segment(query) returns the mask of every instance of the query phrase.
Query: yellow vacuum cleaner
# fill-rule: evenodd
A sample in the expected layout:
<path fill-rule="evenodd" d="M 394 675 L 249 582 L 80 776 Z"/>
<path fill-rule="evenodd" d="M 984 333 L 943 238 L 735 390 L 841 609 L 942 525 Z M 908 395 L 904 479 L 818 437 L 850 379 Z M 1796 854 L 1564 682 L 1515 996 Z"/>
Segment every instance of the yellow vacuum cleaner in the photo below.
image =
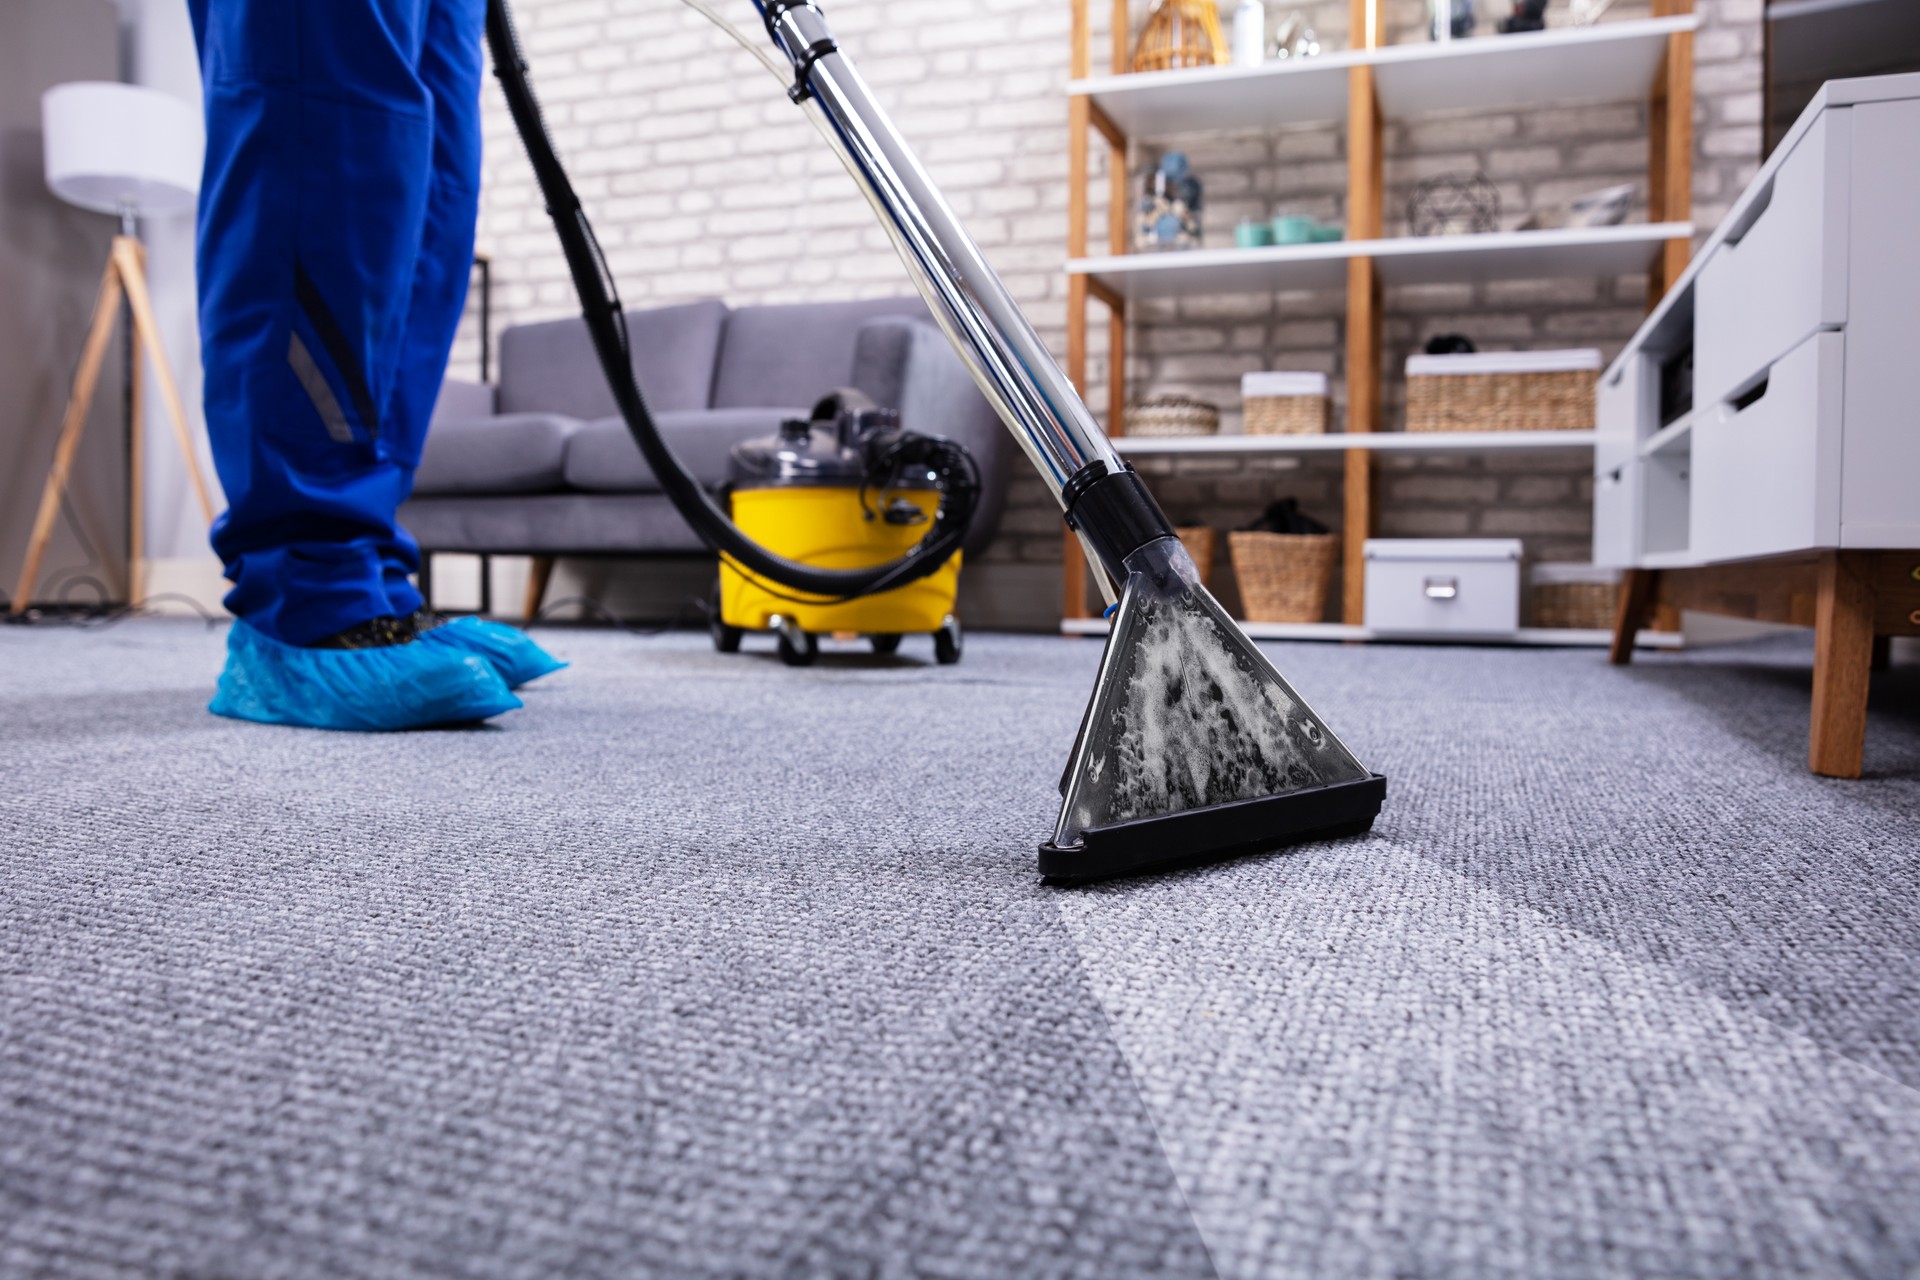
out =
<path fill-rule="evenodd" d="M 938 514 L 944 489 L 978 485 L 971 459 L 959 445 L 943 441 L 930 450 L 925 438 L 903 434 L 897 411 L 877 407 L 856 391 L 841 391 L 820 402 L 812 421 L 788 420 L 775 435 L 736 444 L 730 455 L 731 517 L 740 530 L 760 546 L 785 559 L 819 569 L 864 569 L 896 562 L 919 543 Z M 722 653 L 737 652 L 746 631 L 774 631 L 781 660 L 798 667 L 815 661 L 821 635 L 864 636 L 877 654 L 894 654 L 906 634 L 932 634 L 938 663 L 955 664 L 962 654 L 962 633 L 954 608 L 962 556 L 956 550 L 933 572 L 892 588 L 847 599 L 800 594 L 744 569 L 724 554 L 710 622 L 714 643 Z"/>

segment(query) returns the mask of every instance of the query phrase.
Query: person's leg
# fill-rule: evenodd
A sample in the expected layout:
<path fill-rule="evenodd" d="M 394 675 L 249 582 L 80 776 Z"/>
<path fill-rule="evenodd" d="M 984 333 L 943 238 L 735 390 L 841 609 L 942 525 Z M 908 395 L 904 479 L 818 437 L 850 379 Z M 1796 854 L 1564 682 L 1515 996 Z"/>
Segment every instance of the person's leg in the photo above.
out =
<path fill-rule="evenodd" d="M 419 444 L 390 415 L 433 164 L 433 100 L 418 73 L 429 0 L 193 0 L 206 94 L 208 138 L 199 230 L 202 339 L 209 437 L 231 508 L 216 524 L 212 540 L 234 584 L 227 606 L 263 635 L 302 646 L 394 611 L 386 590 L 384 553 L 402 540 L 394 521 Z"/>
<path fill-rule="evenodd" d="M 464 310 L 473 258 L 481 166 L 480 92 L 484 71 L 483 35 L 485 0 L 429 0 L 418 74 L 433 103 L 433 167 L 394 384 L 387 405 L 392 457 L 411 481 L 446 372 L 448 356 Z M 425 639 L 483 658 L 512 688 L 565 666 L 519 630 L 472 617 L 447 622 L 430 612 L 410 579 L 419 569 L 419 548 L 399 527 L 383 549 L 384 588 L 391 613 L 414 618 Z"/>
<path fill-rule="evenodd" d="M 404 470 L 408 492 L 447 368 L 448 358 L 464 309 L 472 267 L 481 173 L 480 95 L 484 76 L 484 0 L 426 0 L 423 39 L 416 71 L 432 103 L 431 170 L 399 344 L 392 388 L 386 403 L 393 461 Z M 384 584 L 391 612 L 403 616 L 414 613 L 424 602 L 410 579 L 419 570 L 419 547 L 397 525 L 392 539 L 383 549 Z"/>
<path fill-rule="evenodd" d="M 234 718 L 329 728 L 392 729 L 484 718 L 520 705 L 490 666 L 480 658 L 414 642 L 386 588 L 389 549 L 410 544 L 394 521 L 419 455 L 419 434 L 391 414 L 434 160 L 432 96 L 419 78 L 430 0 L 189 0 L 204 71 L 208 141 L 199 230 L 202 339 L 209 432 L 231 509 L 214 525 L 213 541 L 234 584 L 226 602 L 238 617 L 211 710 Z"/>

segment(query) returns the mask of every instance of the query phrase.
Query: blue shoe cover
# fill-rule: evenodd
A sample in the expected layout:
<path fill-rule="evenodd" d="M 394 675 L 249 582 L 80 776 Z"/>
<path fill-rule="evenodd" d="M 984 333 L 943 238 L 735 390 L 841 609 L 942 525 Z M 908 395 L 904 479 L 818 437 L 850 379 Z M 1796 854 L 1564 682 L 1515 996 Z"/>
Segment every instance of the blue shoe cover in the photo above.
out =
<path fill-rule="evenodd" d="M 499 675 L 509 688 L 516 689 L 535 679 L 565 668 L 568 664 L 553 657 L 520 629 L 470 616 L 456 617 L 421 633 L 419 642 L 443 644 L 484 659 Z"/>
<path fill-rule="evenodd" d="M 419 643 L 358 650 L 311 649 L 284 644 L 237 620 L 230 630 L 227 661 L 209 709 L 217 715 L 256 722 L 348 731 L 391 731 L 482 720 L 522 706 L 487 662 L 442 646 Z"/>

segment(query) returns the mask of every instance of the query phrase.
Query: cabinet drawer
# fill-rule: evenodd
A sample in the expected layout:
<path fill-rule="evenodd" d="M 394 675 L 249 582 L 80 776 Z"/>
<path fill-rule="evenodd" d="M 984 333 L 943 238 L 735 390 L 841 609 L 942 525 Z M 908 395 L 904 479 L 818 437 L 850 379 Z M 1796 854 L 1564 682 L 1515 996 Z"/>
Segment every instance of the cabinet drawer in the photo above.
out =
<path fill-rule="evenodd" d="M 1638 559 L 1639 500 L 1640 480 L 1637 460 L 1624 457 L 1615 465 L 1597 470 L 1594 482 L 1592 563 L 1603 568 L 1625 568 L 1634 566 Z"/>
<path fill-rule="evenodd" d="M 1375 539 L 1367 542 L 1365 626 L 1376 634 L 1415 637 L 1498 637 L 1511 635 L 1518 629 L 1521 545 L 1518 541 L 1455 542 Z"/>
<path fill-rule="evenodd" d="M 1772 364 L 1763 383 L 1738 400 L 1719 402 L 1697 410 L 1692 443 L 1691 547 L 1705 559 L 1743 558 L 1838 545 L 1845 337 L 1837 333 L 1819 333 Z"/>
<path fill-rule="evenodd" d="M 1845 324 L 1848 304 L 1848 227 L 1851 112 L 1830 111 L 1802 138 L 1774 176 L 1767 194 L 1760 197 L 1700 270 L 1695 290 L 1696 404 L 1706 404 L 1742 389 L 1816 330 Z"/>

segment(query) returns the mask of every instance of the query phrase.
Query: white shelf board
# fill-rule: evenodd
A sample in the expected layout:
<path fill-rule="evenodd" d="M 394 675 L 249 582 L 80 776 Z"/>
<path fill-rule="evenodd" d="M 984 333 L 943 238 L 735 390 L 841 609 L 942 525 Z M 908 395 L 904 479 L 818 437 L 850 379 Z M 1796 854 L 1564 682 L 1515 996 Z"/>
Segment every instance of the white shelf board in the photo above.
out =
<path fill-rule="evenodd" d="M 1152 140 L 1197 133 L 1247 131 L 1313 123 L 1344 122 L 1348 111 L 1348 68 L 1359 65 L 1376 66 L 1376 90 L 1384 113 L 1391 118 L 1450 109 L 1496 109 L 1591 100 L 1647 97 L 1669 35 L 1694 29 L 1698 18 L 1687 15 L 1507 36 L 1487 36 L 1441 44 L 1414 42 L 1375 50 L 1341 51 L 1302 61 L 1273 61 L 1254 68 L 1212 67 L 1091 77 L 1070 82 L 1068 93 L 1087 96 L 1132 139 Z"/>
<path fill-rule="evenodd" d="M 1702 563 L 1688 550 L 1680 550 L 1665 552 L 1651 552 L 1643 554 L 1640 558 L 1640 567 L 1650 569 L 1670 569 L 1694 567 Z"/>
<path fill-rule="evenodd" d="M 1112 441 L 1122 454 L 1133 456 L 1208 454 L 1244 455 L 1274 453 L 1340 452 L 1359 449 L 1379 452 L 1418 453 L 1591 449 L 1597 437 L 1595 431 L 1528 431 L 1416 432 L 1397 431 L 1296 436 L 1230 435 L 1175 437 L 1119 436 Z"/>
<path fill-rule="evenodd" d="M 1408 237 L 1248 249 L 1220 248 L 1075 259 L 1067 263 L 1068 274 L 1085 275 L 1126 298 L 1267 293 L 1289 290 L 1332 290 L 1345 286 L 1349 258 L 1373 257 L 1382 284 L 1472 283 L 1486 280 L 1616 276 L 1645 271 L 1665 241 L 1691 238 L 1691 223 L 1659 223 L 1450 236 Z"/>
<path fill-rule="evenodd" d="M 1145 141 L 1203 133 L 1241 132 L 1315 123 L 1344 122 L 1348 111 L 1348 68 L 1370 61 L 1363 51 L 1343 51 L 1305 60 L 1269 61 L 1258 67 L 1212 67 L 1098 76 L 1069 82 L 1069 95 L 1086 95 L 1131 139 Z"/>
<path fill-rule="evenodd" d="M 1670 450 L 1676 451 L 1690 449 L 1690 435 L 1695 419 L 1694 414 L 1688 413 L 1649 436 L 1639 447 L 1638 453 L 1643 459 Z"/>
<path fill-rule="evenodd" d="M 1498 110 L 1584 101 L 1647 98 L 1670 35 L 1696 29 L 1696 15 L 1680 16 L 1559 29 L 1511 36 L 1491 35 L 1439 44 L 1401 44 L 1376 51 L 1376 91 L 1384 115 L 1393 119 L 1427 112 L 1466 109 Z"/>
<path fill-rule="evenodd" d="M 1429 641 L 1390 638 L 1387 642 L 1410 643 L 1454 643 L 1474 645 L 1507 645 L 1523 647 L 1609 647 L 1612 632 L 1599 629 L 1521 628 L 1508 638 L 1497 640 L 1478 639 L 1455 641 L 1440 639 Z M 1299 624 L 1240 622 L 1241 630 L 1254 640 L 1355 642 L 1376 639 L 1365 627 L 1333 623 Z M 1104 618 L 1063 619 L 1060 626 L 1062 636 L 1105 637 L 1109 629 Z M 1675 649 L 1683 647 L 1683 638 L 1679 633 L 1641 631 L 1636 647 Z"/>

